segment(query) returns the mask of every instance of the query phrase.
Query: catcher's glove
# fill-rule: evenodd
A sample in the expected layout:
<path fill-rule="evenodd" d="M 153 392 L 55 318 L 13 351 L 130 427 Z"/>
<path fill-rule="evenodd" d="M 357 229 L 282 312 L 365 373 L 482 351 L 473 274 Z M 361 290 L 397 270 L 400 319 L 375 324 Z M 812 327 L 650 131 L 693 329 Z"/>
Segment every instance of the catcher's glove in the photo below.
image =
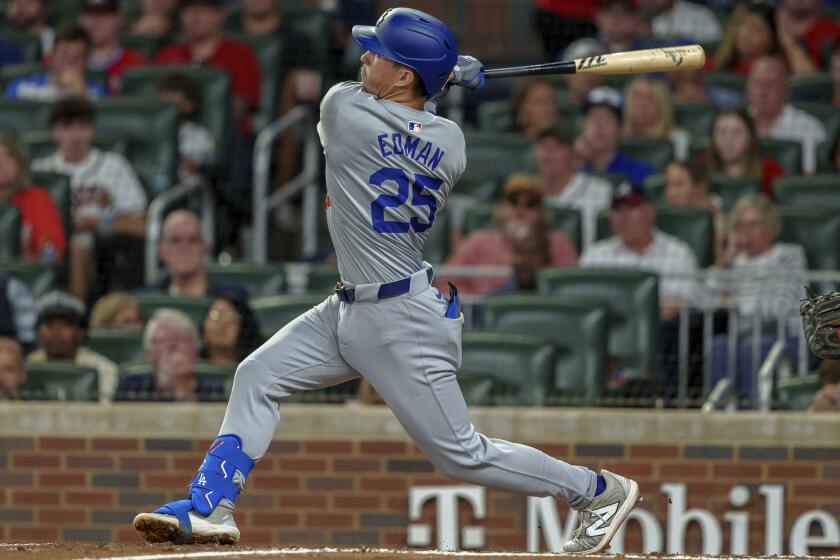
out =
<path fill-rule="evenodd" d="M 805 337 L 811 351 L 820 358 L 831 359 L 840 359 L 840 292 L 835 291 L 824 295 L 817 295 L 811 288 L 805 287 L 808 298 L 802 301 L 800 305 L 800 311 L 802 318 Z"/>

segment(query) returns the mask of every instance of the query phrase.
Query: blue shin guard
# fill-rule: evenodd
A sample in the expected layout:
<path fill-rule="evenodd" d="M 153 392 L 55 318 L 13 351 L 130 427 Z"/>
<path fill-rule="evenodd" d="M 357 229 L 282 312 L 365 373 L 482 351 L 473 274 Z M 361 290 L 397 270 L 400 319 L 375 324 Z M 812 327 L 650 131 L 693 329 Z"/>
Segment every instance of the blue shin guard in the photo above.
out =
<path fill-rule="evenodd" d="M 189 543 L 192 539 L 192 527 L 188 513 L 193 510 L 204 516 L 210 515 L 224 498 L 234 502 L 244 486 L 244 482 L 254 465 L 254 461 L 243 452 L 240 438 L 235 435 L 221 435 L 216 438 L 210 447 L 198 471 L 189 484 L 190 498 L 169 503 L 157 509 L 154 513 L 176 516 L 179 523 L 179 543 Z M 234 477 L 237 470 L 242 478 Z"/>

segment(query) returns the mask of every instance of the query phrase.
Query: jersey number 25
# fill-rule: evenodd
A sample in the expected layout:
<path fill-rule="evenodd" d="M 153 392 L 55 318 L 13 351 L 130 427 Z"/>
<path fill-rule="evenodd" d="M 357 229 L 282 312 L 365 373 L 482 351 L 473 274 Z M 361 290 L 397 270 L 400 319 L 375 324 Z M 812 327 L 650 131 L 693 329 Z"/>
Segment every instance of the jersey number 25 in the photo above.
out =
<path fill-rule="evenodd" d="M 371 220 L 373 229 L 380 233 L 406 233 L 410 229 L 418 233 L 428 230 L 434 222 L 436 210 L 436 201 L 434 197 L 423 192 L 424 189 L 438 191 L 443 182 L 441 179 L 417 173 L 412 183 L 404 170 L 397 168 L 383 167 L 370 176 L 369 183 L 380 188 L 387 181 L 392 181 L 397 184 L 398 190 L 396 195 L 385 194 L 379 195 L 371 204 Z M 411 185 L 412 196 L 410 204 L 415 207 L 425 206 L 429 208 L 428 222 L 421 222 L 418 217 L 411 217 L 409 222 L 385 220 L 385 208 L 392 207 L 398 207 L 407 202 L 409 190 Z"/>

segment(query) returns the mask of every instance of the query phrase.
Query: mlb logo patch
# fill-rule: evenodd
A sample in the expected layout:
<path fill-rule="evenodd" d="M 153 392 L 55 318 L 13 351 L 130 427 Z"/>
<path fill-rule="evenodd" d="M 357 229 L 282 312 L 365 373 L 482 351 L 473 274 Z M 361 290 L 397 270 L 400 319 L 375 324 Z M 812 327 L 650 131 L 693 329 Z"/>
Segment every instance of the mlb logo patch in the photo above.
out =
<path fill-rule="evenodd" d="M 408 124 L 408 129 L 409 131 L 418 133 L 422 132 L 422 123 L 414 121 L 409 121 Z"/>

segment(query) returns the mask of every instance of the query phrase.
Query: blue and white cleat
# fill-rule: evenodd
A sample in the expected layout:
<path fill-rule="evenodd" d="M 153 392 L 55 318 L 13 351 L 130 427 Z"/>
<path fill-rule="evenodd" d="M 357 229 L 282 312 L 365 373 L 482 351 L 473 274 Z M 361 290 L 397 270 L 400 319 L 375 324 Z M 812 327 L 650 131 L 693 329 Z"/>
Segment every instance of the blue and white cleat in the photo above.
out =
<path fill-rule="evenodd" d="M 235 544 L 241 537 L 233 516 L 235 498 L 244 490 L 245 480 L 254 466 L 254 461 L 241 450 L 241 440 L 236 435 L 222 435 L 214 441 L 198 471 L 189 484 L 190 495 L 188 499 L 171 502 L 150 513 L 141 513 L 134 518 L 133 527 L 149 542 L 171 542 L 177 544 Z"/>

